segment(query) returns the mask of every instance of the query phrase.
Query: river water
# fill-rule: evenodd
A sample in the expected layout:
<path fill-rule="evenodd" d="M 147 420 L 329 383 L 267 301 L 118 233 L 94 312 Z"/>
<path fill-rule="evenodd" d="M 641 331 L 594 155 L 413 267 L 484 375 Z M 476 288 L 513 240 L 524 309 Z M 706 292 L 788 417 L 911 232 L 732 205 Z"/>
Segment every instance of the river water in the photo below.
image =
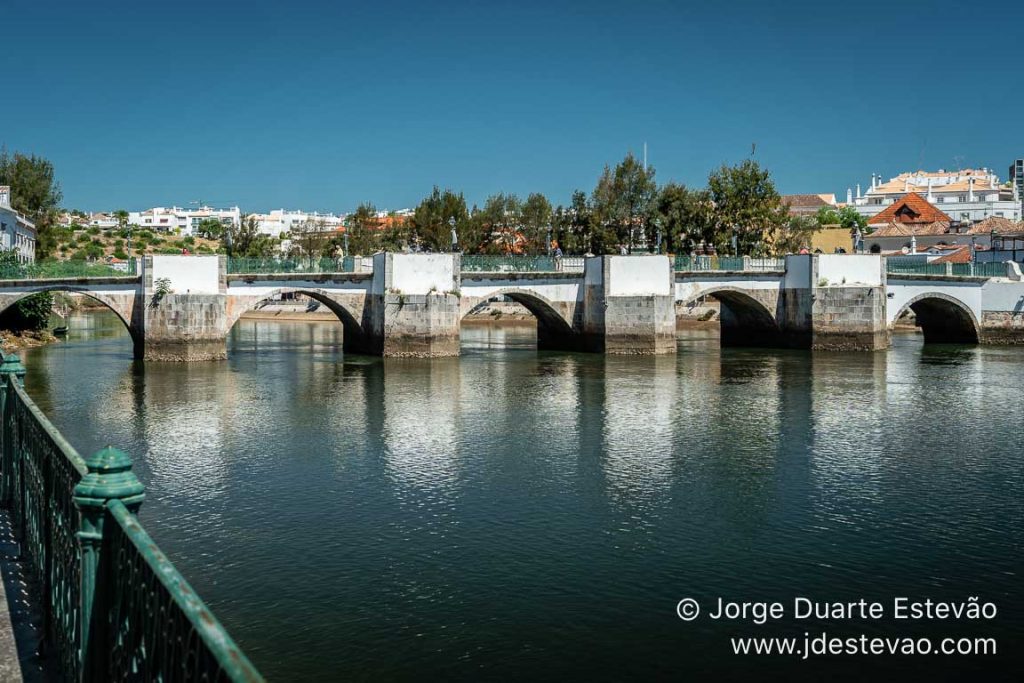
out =
<path fill-rule="evenodd" d="M 111 443 L 131 452 L 148 493 L 140 519 L 270 680 L 538 679 L 543 680 L 612 680 L 677 677 L 839 678 L 928 676 L 934 680 L 1019 674 L 1024 618 L 1021 575 L 1024 540 L 1023 349 L 923 346 L 917 335 L 899 335 L 889 352 L 851 354 L 719 349 L 714 333 L 684 333 L 677 357 L 627 358 L 536 351 L 531 327 L 464 327 L 462 358 L 423 362 L 342 355 L 338 324 L 240 321 L 231 332 L 228 362 L 190 365 L 134 363 L 129 339 L 115 316 L 97 313 L 74 317 L 68 342 L 26 352 L 27 386 L 35 400 L 83 455 Z M 840 637 L 994 637 L 1001 654 L 995 657 L 853 656 L 733 656 L 731 636 L 815 636 L 823 632 Z M 890 615 L 894 598 L 992 602 L 999 615 L 983 621 L 795 620 L 791 610 L 798 595 L 821 601 L 878 600 Z M 717 599 L 784 602 L 786 617 L 763 625 L 707 617 Z M 691 623 L 678 619 L 675 605 L 686 596 L 697 600 L 704 613 Z"/>

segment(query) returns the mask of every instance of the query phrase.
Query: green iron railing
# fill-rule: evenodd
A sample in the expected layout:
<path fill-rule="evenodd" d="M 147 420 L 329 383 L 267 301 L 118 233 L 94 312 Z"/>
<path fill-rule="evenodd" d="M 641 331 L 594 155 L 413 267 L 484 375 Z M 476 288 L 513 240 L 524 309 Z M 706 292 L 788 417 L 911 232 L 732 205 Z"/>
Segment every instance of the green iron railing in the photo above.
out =
<path fill-rule="evenodd" d="M 38 588 L 45 652 L 56 659 L 65 680 L 86 682 L 129 681 L 258 681 L 264 680 L 193 590 L 142 527 L 135 515 L 144 497 L 144 488 L 131 471 L 131 460 L 124 452 L 108 447 L 83 460 L 28 396 L 22 385 L 25 370 L 16 355 L 0 355 L 0 410 L 3 428 L 0 443 L 0 506 L 7 509 L 29 575 Z"/>
<path fill-rule="evenodd" d="M 266 259 L 238 257 L 231 257 L 227 259 L 227 274 L 277 274 L 300 273 L 348 273 L 355 272 L 355 257 L 348 256 L 341 258 L 314 258 L 304 259 L 272 258 Z"/>
<path fill-rule="evenodd" d="M 50 260 L 24 264 L 0 266 L 0 280 L 24 280 L 102 277 L 133 276 L 137 275 L 135 258 L 116 266 L 100 262 L 73 260 L 62 261 Z"/>
<path fill-rule="evenodd" d="M 553 272 L 559 270 L 559 260 L 553 256 L 541 255 L 492 255 L 466 254 L 461 256 L 461 272 Z"/>
<path fill-rule="evenodd" d="M 674 260 L 674 270 L 686 272 L 721 271 L 785 271 L 785 258 L 759 258 L 739 256 L 693 256 L 677 255 Z"/>
<path fill-rule="evenodd" d="M 917 275 L 958 276 L 991 277 L 1007 277 L 1007 267 L 1005 263 L 999 262 L 943 263 L 927 263 L 921 260 L 898 259 L 887 259 L 886 268 L 888 274 L 898 275 L 902 274 Z"/>

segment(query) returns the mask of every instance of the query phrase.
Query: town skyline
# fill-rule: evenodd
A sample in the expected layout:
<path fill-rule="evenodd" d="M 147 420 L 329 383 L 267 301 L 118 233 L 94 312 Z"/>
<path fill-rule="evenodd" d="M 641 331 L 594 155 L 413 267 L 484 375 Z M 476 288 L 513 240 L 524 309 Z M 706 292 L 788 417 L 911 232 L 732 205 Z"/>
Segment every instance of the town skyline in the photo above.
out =
<path fill-rule="evenodd" d="M 770 170 L 782 193 L 833 192 L 839 195 L 876 172 L 886 176 L 919 168 L 989 167 L 1005 178 L 1007 164 L 1022 154 L 1024 142 L 1011 126 L 999 125 L 1024 99 L 1012 82 L 1015 37 L 1024 9 L 1002 7 L 1000 22 L 967 22 L 955 3 L 939 2 L 926 14 L 907 15 L 915 30 L 879 42 L 881 5 L 775 8 L 748 3 L 692 8 L 653 3 L 627 8 L 606 4 L 481 8 L 456 2 L 428 8 L 404 2 L 284 11 L 270 3 L 251 3 L 244 15 L 219 6 L 140 6 L 123 3 L 37 5 L 19 0 L 4 12 L 9 31 L 5 81 L 9 92 L 34 92 L 32 106 L 4 108 L 0 142 L 10 150 L 41 154 L 60 168 L 66 206 L 94 211 L 116 206 L 158 206 L 200 200 L 213 205 L 340 211 L 368 200 L 385 207 L 411 207 L 435 185 L 461 191 L 472 204 L 496 192 L 541 193 L 564 204 L 574 189 L 592 187 L 601 168 L 631 150 L 640 157 L 645 141 L 659 180 L 701 186 L 710 170 L 751 157 Z M 32 49 L 42 30 L 48 34 L 48 50 Z M 993 125 L 966 125 L 968 111 Z M 164 49 L 160 37 L 175 37 Z"/>

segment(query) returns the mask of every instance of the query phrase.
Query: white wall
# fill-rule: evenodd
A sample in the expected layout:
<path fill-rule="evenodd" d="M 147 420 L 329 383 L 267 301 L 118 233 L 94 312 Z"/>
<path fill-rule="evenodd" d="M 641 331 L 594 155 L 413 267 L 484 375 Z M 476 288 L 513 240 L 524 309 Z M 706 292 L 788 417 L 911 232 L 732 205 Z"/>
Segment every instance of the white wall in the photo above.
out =
<path fill-rule="evenodd" d="M 190 256 L 168 255 L 152 255 L 152 273 L 154 287 L 157 278 L 166 278 L 170 280 L 171 292 L 177 294 L 219 294 L 219 256 Z"/>
<path fill-rule="evenodd" d="M 387 286 L 392 290 L 399 291 L 404 294 L 415 295 L 429 294 L 432 290 L 438 293 L 452 292 L 458 288 L 458 275 L 455 271 L 455 257 L 450 254 L 375 254 L 374 269 L 377 273 L 378 264 L 377 257 L 384 256 L 390 259 L 387 276 Z"/>
<path fill-rule="evenodd" d="M 829 286 L 856 285 L 877 286 L 882 284 L 882 257 L 876 255 L 822 254 L 816 256 L 818 264 L 817 274 L 818 280 L 827 279 Z"/>
<path fill-rule="evenodd" d="M 607 258 L 608 272 L 604 273 L 608 280 L 607 295 L 612 296 L 672 295 L 673 277 L 671 262 L 667 256 L 651 255 L 649 256 L 611 256 Z"/>

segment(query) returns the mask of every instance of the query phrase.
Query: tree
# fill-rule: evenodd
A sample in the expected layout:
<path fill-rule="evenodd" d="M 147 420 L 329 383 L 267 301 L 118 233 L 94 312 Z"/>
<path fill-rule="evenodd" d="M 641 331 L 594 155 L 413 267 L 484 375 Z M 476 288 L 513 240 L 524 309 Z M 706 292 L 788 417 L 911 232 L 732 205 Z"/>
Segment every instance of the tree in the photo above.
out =
<path fill-rule="evenodd" d="M 521 207 L 521 229 L 527 243 L 528 249 L 536 253 L 546 253 L 551 248 L 547 237 L 549 229 L 552 229 L 552 218 L 553 212 L 551 204 L 543 194 L 537 193 L 531 193 Z"/>
<path fill-rule="evenodd" d="M 332 235 L 327 231 L 325 221 L 320 221 L 306 220 L 291 234 L 290 257 L 311 260 L 332 256 L 334 247 L 331 240 Z"/>
<path fill-rule="evenodd" d="M 779 254 L 796 253 L 803 248 L 810 248 L 813 236 L 817 232 L 821 230 L 822 226 L 819 222 L 817 217 L 805 216 L 792 216 L 785 227 L 778 235 L 774 243 L 774 251 Z"/>
<path fill-rule="evenodd" d="M 650 222 L 657 190 L 654 167 L 645 167 L 629 152 L 624 160 L 615 167 L 614 171 L 606 166 L 593 192 L 592 203 L 596 225 L 595 236 L 600 248 L 597 253 L 607 253 L 614 246 L 608 243 L 613 239 L 618 244 L 626 245 L 630 251 L 636 246 L 645 246 L 650 236 Z"/>
<path fill-rule="evenodd" d="M 789 220 L 787 209 L 783 204 L 768 171 L 764 169 L 755 161 L 749 159 L 735 166 L 723 166 L 709 175 L 708 186 L 715 210 L 715 245 L 718 250 L 756 256 L 765 253 L 772 239 L 785 228 Z M 731 244 L 734 235 L 736 239 L 736 249 Z"/>
<path fill-rule="evenodd" d="M 461 249 L 463 235 L 468 236 L 471 230 L 470 218 L 464 197 L 461 193 L 457 194 L 447 189 L 442 192 L 438 187 L 434 186 L 432 193 L 421 201 L 415 211 L 412 222 L 417 240 L 421 248 L 430 251 L 442 252 L 451 250 L 452 246 L 451 232 L 453 219 Z"/>
<path fill-rule="evenodd" d="M 657 222 L 662 232 L 663 242 L 662 249 L 663 253 L 691 253 L 699 242 L 713 243 L 715 235 L 715 217 L 714 206 L 709 192 L 705 189 L 693 190 L 681 184 L 670 182 L 661 189 L 658 195 L 655 212 Z"/>
<path fill-rule="evenodd" d="M 62 194 L 59 183 L 55 180 L 54 167 L 47 159 L 33 155 L 29 156 L 19 153 L 10 156 L 5 149 L 0 149 L 0 185 L 9 185 L 11 189 L 11 206 L 34 222 L 37 234 L 36 256 L 41 259 L 47 257 L 55 251 L 57 243 L 50 233 L 56 221 Z"/>
<path fill-rule="evenodd" d="M 233 225 L 227 232 L 227 240 L 229 244 L 229 255 L 238 257 L 259 258 L 267 258 L 273 255 L 275 248 L 273 241 L 268 235 L 262 234 L 259 230 L 259 225 L 256 217 L 250 214 L 243 216 L 240 224 L 236 229 Z"/>
<path fill-rule="evenodd" d="M 0 329 L 18 332 L 25 331 L 37 331 L 46 329 L 51 315 L 53 304 L 53 295 L 49 292 L 42 292 L 21 299 L 0 314 Z M 16 249 L 0 251 L 0 272 L 17 277 L 24 269 L 19 259 L 19 255 Z"/>
<path fill-rule="evenodd" d="M 581 190 L 575 190 L 572 195 L 570 206 L 557 206 L 552 215 L 553 239 L 557 241 L 565 253 L 601 253 L 594 246 L 594 218 L 592 208 L 586 193 Z"/>
<path fill-rule="evenodd" d="M 199 235 L 208 239 L 219 239 L 224 235 L 225 229 L 224 225 L 220 220 L 211 217 L 203 219 L 196 228 Z"/>
<path fill-rule="evenodd" d="M 348 252 L 344 255 L 367 255 L 377 252 L 380 237 L 378 228 L 377 209 L 372 203 L 364 202 L 351 214 L 347 217 L 345 229 L 348 235 Z"/>
<path fill-rule="evenodd" d="M 472 227 L 463 232 L 469 233 L 459 240 L 463 242 L 464 251 L 479 251 L 495 253 L 523 253 L 526 242 L 521 232 L 522 222 L 522 203 L 515 194 L 498 193 L 487 198 L 483 208 L 473 215 Z"/>
<path fill-rule="evenodd" d="M 118 209 L 113 214 L 117 221 L 119 231 L 127 229 L 129 217 L 129 212 L 123 209 Z"/>

